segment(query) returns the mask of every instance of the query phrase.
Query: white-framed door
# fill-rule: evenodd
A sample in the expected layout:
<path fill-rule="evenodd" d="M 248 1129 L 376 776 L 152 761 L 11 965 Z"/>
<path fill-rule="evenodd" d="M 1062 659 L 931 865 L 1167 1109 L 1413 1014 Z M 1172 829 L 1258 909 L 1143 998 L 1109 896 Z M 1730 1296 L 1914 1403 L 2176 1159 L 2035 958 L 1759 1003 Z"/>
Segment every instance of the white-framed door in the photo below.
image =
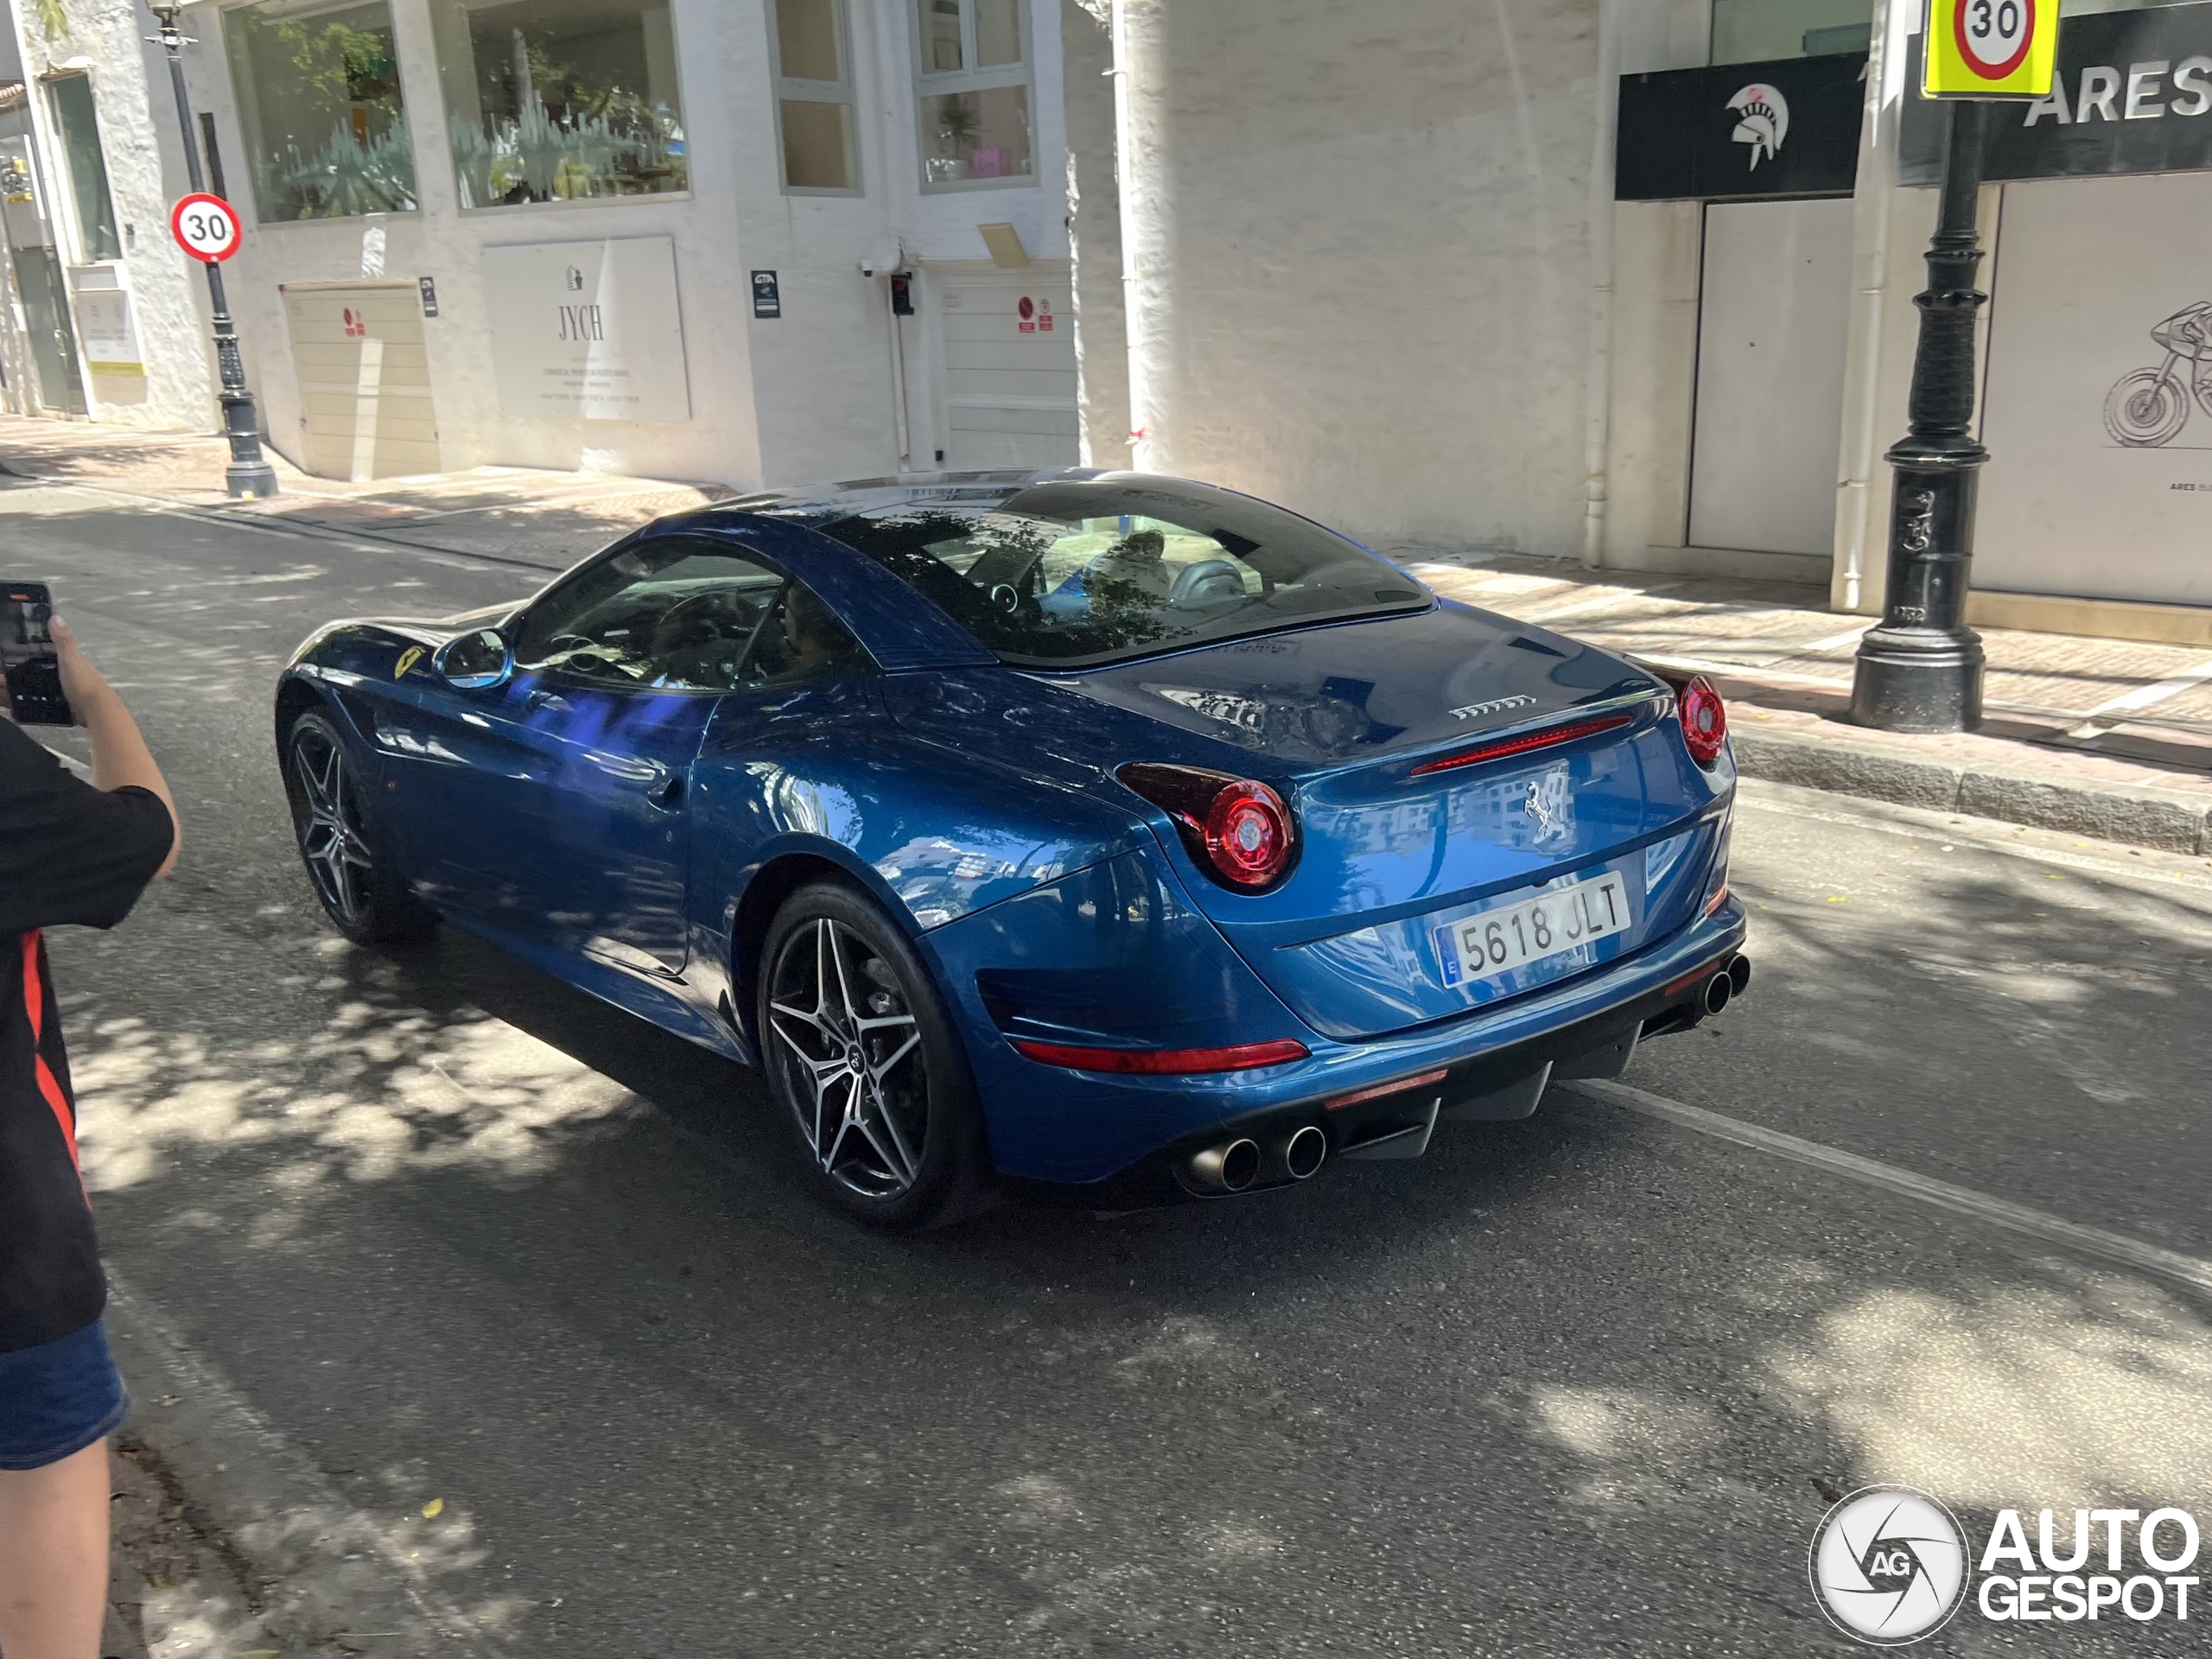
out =
<path fill-rule="evenodd" d="M 1849 319 L 1853 204 L 1849 199 L 1802 199 L 1707 205 L 1705 218 L 1689 518 L 1689 543 L 1697 547 L 1823 556 L 1832 553 Z"/>
<path fill-rule="evenodd" d="M 319 476 L 355 480 L 437 472 L 441 459 L 418 286 L 412 282 L 296 283 L 283 289 L 297 379 L 303 430 L 304 470 Z"/>
<path fill-rule="evenodd" d="M 1079 425 L 1071 276 L 1063 265 L 1040 265 L 1020 270 L 947 270 L 933 273 L 932 289 L 938 307 L 945 469 L 1039 468 L 1076 465 L 1079 457 Z"/>

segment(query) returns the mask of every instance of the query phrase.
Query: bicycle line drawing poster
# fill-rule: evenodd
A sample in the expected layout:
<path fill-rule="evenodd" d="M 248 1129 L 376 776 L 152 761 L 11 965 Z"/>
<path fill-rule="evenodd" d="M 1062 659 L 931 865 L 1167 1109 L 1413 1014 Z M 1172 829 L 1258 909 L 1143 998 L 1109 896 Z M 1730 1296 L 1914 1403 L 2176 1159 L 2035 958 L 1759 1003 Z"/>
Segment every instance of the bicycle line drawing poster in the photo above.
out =
<path fill-rule="evenodd" d="M 2212 173 L 2190 172 L 2008 182 L 1993 250 L 1982 434 L 1992 454 L 1980 486 L 1974 585 L 1997 590 L 2182 605 L 2212 605 Z"/>

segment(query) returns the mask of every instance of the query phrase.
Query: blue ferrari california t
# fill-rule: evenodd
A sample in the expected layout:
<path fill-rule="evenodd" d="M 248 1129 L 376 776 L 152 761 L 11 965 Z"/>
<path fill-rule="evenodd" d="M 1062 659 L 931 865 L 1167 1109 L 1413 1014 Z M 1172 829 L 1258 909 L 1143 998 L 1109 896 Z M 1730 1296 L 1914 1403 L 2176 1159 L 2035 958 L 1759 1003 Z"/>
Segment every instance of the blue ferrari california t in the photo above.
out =
<path fill-rule="evenodd" d="M 822 1192 L 858 1217 L 891 1229 L 945 1223 L 1010 1185 L 1111 1207 L 1298 1183 L 1335 1157 L 1418 1157 L 1441 1120 L 1525 1117 L 1553 1078 L 1619 1075 L 1642 1038 L 1694 1026 L 1746 983 L 1743 914 L 1725 874 L 1734 778 L 1719 699 L 1701 679 L 1671 684 L 1613 655 L 1436 595 L 1403 570 L 1309 520 L 1246 495 L 1176 478 L 1075 471 L 887 481 L 724 505 L 655 522 L 516 604 L 441 620 L 335 622 L 301 646 L 277 687 L 277 746 L 306 869 L 332 922 L 357 942 L 420 940 L 443 918 L 655 1024 L 761 1070 Z"/>

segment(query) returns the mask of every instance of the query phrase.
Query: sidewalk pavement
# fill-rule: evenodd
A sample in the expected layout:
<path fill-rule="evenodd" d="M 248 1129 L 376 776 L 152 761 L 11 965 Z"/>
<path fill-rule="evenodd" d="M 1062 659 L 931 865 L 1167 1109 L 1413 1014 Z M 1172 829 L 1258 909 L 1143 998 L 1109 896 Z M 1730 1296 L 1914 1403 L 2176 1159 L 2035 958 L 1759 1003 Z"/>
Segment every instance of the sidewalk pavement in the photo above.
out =
<path fill-rule="evenodd" d="M 2212 855 L 2212 654 L 2198 648 L 2009 630 L 1986 630 L 1987 720 L 1977 734 L 1915 736 L 1866 730 L 1847 723 L 1853 652 L 1869 620 L 1828 611 L 1825 589 L 1802 585 L 1586 569 L 1569 562 L 1475 554 L 1409 563 L 1437 590 L 1662 666 L 1707 672 L 1729 701 L 1736 758 L 1747 775 L 2168 850 Z M 732 495 L 721 486 L 507 467 L 355 483 L 308 477 L 272 454 L 283 493 L 266 501 L 230 502 L 221 490 L 227 446 L 219 436 L 134 432 L 76 423 L 0 417 L 0 471 L 94 487 L 212 516 L 296 526 L 305 532 L 363 537 L 550 570 L 561 569 L 650 519 Z"/>
<path fill-rule="evenodd" d="M 0 416 L 0 473 L 90 486 L 222 517 L 374 539 L 558 570 L 658 517 L 696 507 L 734 493 L 725 486 L 579 472 L 488 466 L 456 473 L 351 482 L 305 475 L 272 450 L 264 450 L 278 476 L 280 494 L 264 500 L 232 501 L 223 492 L 228 444 L 220 436 L 135 431 L 61 421 Z"/>

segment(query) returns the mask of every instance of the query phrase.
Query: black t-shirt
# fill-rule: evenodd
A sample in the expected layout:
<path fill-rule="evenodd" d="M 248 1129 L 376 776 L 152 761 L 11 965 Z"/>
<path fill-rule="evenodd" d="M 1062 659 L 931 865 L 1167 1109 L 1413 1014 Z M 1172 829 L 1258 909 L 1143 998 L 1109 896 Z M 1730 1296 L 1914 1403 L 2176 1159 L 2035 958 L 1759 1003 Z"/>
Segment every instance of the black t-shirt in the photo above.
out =
<path fill-rule="evenodd" d="M 0 716 L 0 1353 L 57 1340 L 92 1323 L 105 1306 L 105 1289 L 89 1208 L 77 1166 L 74 1107 L 55 997 L 39 929 L 71 924 L 110 929 L 123 919 L 168 855 L 175 833 L 168 810 L 157 796 L 135 786 L 103 792 L 70 773 L 53 753 L 9 720 Z"/>

